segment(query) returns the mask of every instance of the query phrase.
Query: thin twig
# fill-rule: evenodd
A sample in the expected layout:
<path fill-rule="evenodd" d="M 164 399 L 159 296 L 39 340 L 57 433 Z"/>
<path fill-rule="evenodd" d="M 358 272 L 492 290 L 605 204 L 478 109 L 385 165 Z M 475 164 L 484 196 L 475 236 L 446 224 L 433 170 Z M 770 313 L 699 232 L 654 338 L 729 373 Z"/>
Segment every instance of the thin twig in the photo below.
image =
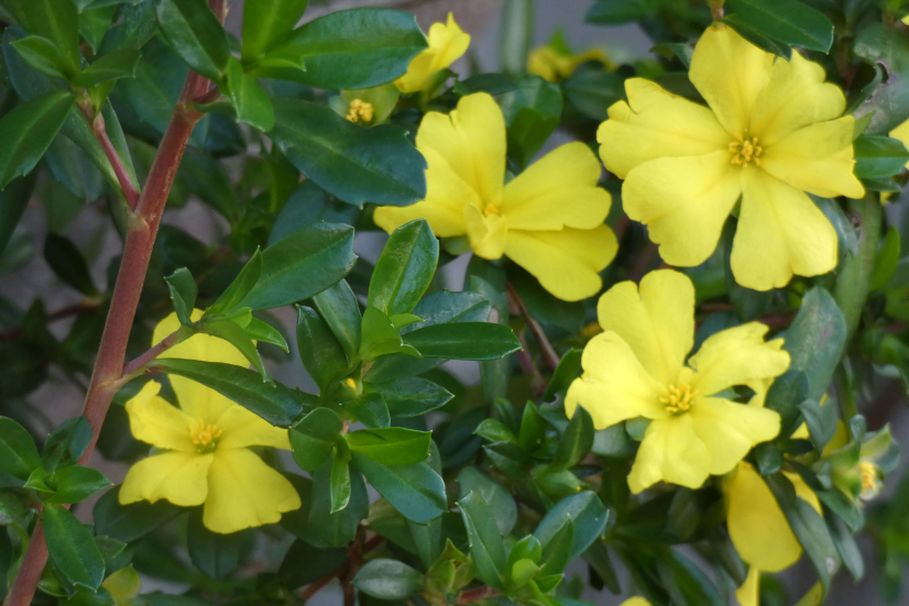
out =
<path fill-rule="evenodd" d="M 160 354 L 183 340 L 183 334 L 185 331 L 181 328 L 170 334 L 140 355 L 125 364 L 123 370 L 123 375 L 128 376 L 138 372 L 150 362 L 157 358 Z"/>
<path fill-rule="evenodd" d="M 64 307 L 53 312 L 46 314 L 45 319 L 48 323 L 57 321 L 77 315 L 94 311 L 102 305 L 103 300 L 99 298 L 87 298 L 78 303 Z M 21 327 L 14 327 L 0 332 L 0 341 L 6 341 L 18 339 L 22 336 L 22 331 Z"/>
<path fill-rule="evenodd" d="M 560 359 L 541 326 L 532 316 L 518 293 L 511 283 L 507 283 L 507 290 L 510 301 L 514 304 L 524 318 L 540 347 L 544 362 L 550 371 L 555 370 L 558 366 Z"/>
<path fill-rule="evenodd" d="M 83 113 L 88 121 L 96 138 L 99 142 L 112 167 L 124 196 L 130 209 L 135 211 L 141 194 L 134 185 L 132 179 L 119 154 L 113 145 L 108 135 L 103 115 L 99 113 L 93 117 L 83 108 Z"/>

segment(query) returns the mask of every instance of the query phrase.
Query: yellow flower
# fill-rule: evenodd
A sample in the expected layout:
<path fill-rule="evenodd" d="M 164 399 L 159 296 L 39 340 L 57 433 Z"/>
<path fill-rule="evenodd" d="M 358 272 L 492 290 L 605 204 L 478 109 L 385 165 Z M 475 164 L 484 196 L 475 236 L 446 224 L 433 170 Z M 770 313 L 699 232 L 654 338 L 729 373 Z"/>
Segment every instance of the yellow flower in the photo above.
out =
<path fill-rule="evenodd" d="M 604 224 L 611 202 L 610 194 L 596 185 L 602 171 L 595 155 L 581 142 L 568 143 L 552 151 L 505 185 L 506 131 L 503 113 L 489 94 L 477 93 L 461 98 L 456 108 L 448 115 L 436 112 L 426 114 L 416 135 L 416 145 L 427 161 L 427 194 L 424 200 L 408 207 L 379 207 L 375 213 L 375 223 L 388 232 L 406 222 L 420 218 L 426 219 L 436 235 L 443 237 L 467 236 L 471 249 L 480 257 L 491 260 L 507 256 L 536 277 L 545 288 L 558 298 L 572 301 L 595 295 L 603 285 L 599 273 L 614 257 L 618 245 L 613 232 Z"/>
<path fill-rule="evenodd" d="M 615 285 L 598 300 L 598 318 L 605 332 L 591 339 L 582 355 L 583 375 L 569 386 L 565 404 L 569 417 L 579 405 L 590 413 L 597 430 L 640 416 L 650 420 L 627 481 L 633 493 L 638 493 L 660 480 L 697 489 L 709 476 L 728 473 L 758 443 L 774 438 L 779 433 L 780 419 L 776 411 L 734 402 L 727 398 L 730 389 L 779 376 L 789 367 L 789 356 L 782 348 L 782 338 L 764 342 L 768 328 L 757 321 L 724 330 L 707 338 L 697 353 L 686 360 L 694 341 L 694 287 L 688 277 L 673 270 L 658 270 L 645 275 L 639 286 L 627 281 Z"/>
<path fill-rule="evenodd" d="M 549 81 L 554 82 L 570 77 L 579 66 L 590 61 L 597 61 L 607 68 L 611 68 L 612 64 L 604 52 L 600 49 L 595 48 L 576 54 L 552 44 L 537 47 L 528 55 L 527 68 L 528 72 L 539 76 Z"/>
<path fill-rule="evenodd" d="M 706 101 L 709 108 L 670 93 L 651 81 L 635 77 L 625 82 L 627 100 L 613 104 L 598 131 L 601 156 L 608 170 L 625 180 L 622 191 L 624 208 L 630 218 L 645 223 L 664 260 L 674 265 L 695 266 L 706 260 L 716 247 L 724 223 L 741 196 L 741 204 L 730 262 L 736 281 L 750 289 L 765 290 L 786 285 L 793 275 L 812 276 L 830 272 L 837 264 L 837 235 L 832 225 L 805 192 L 826 197 L 861 197 L 865 191 L 853 173 L 853 116 L 842 116 L 846 98 L 837 86 L 824 82 L 824 69 L 793 51 L 790 62 L 758 49 L 721 23 L 709 28 L 696 45 L 688 77 Z"/>
<path fill-rule="evenodd" d="M 889 132 L 889 136 L 901 141 L 909 149 L 909 119 L 908 119 Z M 905 166 L 909 170 L 909 162 L 908 161 Z"/>
<path fill-rule="evenodd" d="M 299 496 L 289 481 L 262 461 L 249 447 L 260 446 L 290 449 L 287 430 L 276 427 L 213 390 L 183 377 L 169 376 L 180 407 L 175 407 L 159 396 L 160 384 L 150 380 L 126 405 L 132 433 L 137 439 L 156 447 L 156 453 L 131 466 L 120 489 L 119 502 L 128 504 L 144 500 L 154 502 L 163 499 L 180 506 L 203 506 L 203 524 L 216 533 L 228 533 L 279 521 L 282 513 L 297 509 L 302 505 Z M 162 357 L 199 360 L 247 366 L 247 362 L 237 349 L 223 340 L 205 334 L 197 334 L 166 352 Z M 171 314 L 155 327 L 153 344 L 180 327 L 175 314 Z M 202 312 L 196 310 L 192 319 L 198 319 Z"/>
<path fill-rule="evenodd" d="M 651 606 L 651 603 L 646 599 L 639 596 L 635 596 L 624 600 L 620 606 Z"/>
<path fill-rule="evenodd" d="M 405 74 L 398 79 L 395 83 L 400 91 L 406 93 L 418 92 L 431 85 L 435 76 L 442 70 L 447 68 L 451 65 L 465 53 L 470 43 L 470 35 L 462 30 L 454 19 L 453 15 L 449 12 L 446 23 L 435 23 L 430 27 L 428 35 L 428 47 L 415 56 L 411 61 Z"/>

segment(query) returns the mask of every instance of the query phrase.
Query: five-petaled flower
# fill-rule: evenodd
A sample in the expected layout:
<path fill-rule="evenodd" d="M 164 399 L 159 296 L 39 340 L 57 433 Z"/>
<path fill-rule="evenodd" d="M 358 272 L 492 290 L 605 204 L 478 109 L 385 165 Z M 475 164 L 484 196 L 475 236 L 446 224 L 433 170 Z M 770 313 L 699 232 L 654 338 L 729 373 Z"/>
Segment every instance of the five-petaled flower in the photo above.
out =
<path fill-rule="evenodd" d="M 292 484 L 278 472 L 264 463 L 250 448 L 256 446 L 290 449 L 287 430 L 275 427 L 256 415 L 209 388 L 185 378 L 171 375 L 169 379 L 180 406 L 175 407 L 159 396 L 160 384 L 150 380 L 126 405 L 131 431 L 136 438 L 155 447 L 157 452 L 130 467 L 119 493 L 119 502 L 128 504 L 144 500 L 153 502 L 163 499 L 180 506 L 203 506 L 203 524 L 216 533 L 229 533 L 279 521 L 282 513 L 298 509 L 302 503 Z M 197 334 L 167 351 L 162 357 L 181 358 L 246 366 L 247 362 L 237 349 L 225 341 L 205 334 Z M 155 344 L 180 326 L 175 314 L 171 314 L 156 326 L 153 339 Z M 196 310 L 194 320 L 202 314 Z"/>
<path fill-rule="evenodd" d="M 482 258 L 493 260 L 506 256 L 535 276 L 545 288 L 558 298 L 574 301 L 595 295 L 603 287 L 599 273 L 614 257 L 617 247 L 615 235 L 604 223 L 611 204 L 610 194 L 596 185 L 602 171 L 595 156 L 586 145 L 576 142 L 566 144 L 552 151 L 505 185 L 506 131 L 502 110 L 486 92 L 463 96 L 455 109 L 448 115 L 436 112 L 427 113 L 418 130 L 415 143 L 427 162 L 427 194 L 424 200 L 407 207 L 379 207 L 375 213 L 375 222 L 389 233 L 405 222 L 419 218 L 426 219 L 436 235 L 443 237 L 466 236 L 473 252 Z"/>
<path fill-rule="evenodd" d="M 658 270 L 645 275 L 638 288 L 633 282 L 621 282 L 603 294 L 598 303 L 598 319 L 604 330 L 587 344 L 582 355 L 583 376 L 571 383 L 564 406 L 570 417 L 580 405 L 590 413 L 596 428 L 602 429 L 626 420 L 644 417 L 649 422 L 627 482 L 634 493 L 638 493 L 660 480 L 696 489 L 711 475 L 727 474 L 758 443 L 774 438 L 780 430 L 780 416 L 773 410 L 732 401 L 734 386 L 756 386 L 782 374 L 789 366 L 789 354 L 782 349 L 783 339 L 764 340 L 768 327 L 755 321 L 715 333 L 704 341 L 698 352 L 685 361 L 694 343 L 694 287 L 687 276 L 672 270 Z"/>
<path fill-rule="evenodd" d="M 601 156 L 608 170 L 625 180 L 622 187 L 624 209 L 630 218 L 645 223 L 664 260 L 678 266 L 695 266 L 706 260 L 716 248 L 725 220 L 742 198 L 730 261 L 736 281 L 750 289 L 765 290 L 786 285 L 793 275 L 812 276 L 830 272 L 837 264 L 837 235 L 829 220 L 807 195 L 861 197 L 865 190 L 853 173 L 853 116 L 842 116 L 846 99 L 838 86 L 826 82 L 823 68 L 794 52 L 789 62 L 755 47 L 725 25 L 715 23 L 697 42 L 688 76 L 709 107 L 675 96 L 651 81 L 635 77 L 625 81 L 627 100 L 614 103 L 598 132 Z"/>
<path fill-rule="evenodd" d="M 431 25 L 428 34 L 428 47 L 416 55 L 411 61 L 405 74 L 396 80 L 395 84 L 400 91 L 406 93 L 419 92 L 432 87 L 441 71 L 449 67 L 466 52 L 471 40 L 470 35 L 463 31 L 449 12 L 446 23 L 435 23 Z"/>

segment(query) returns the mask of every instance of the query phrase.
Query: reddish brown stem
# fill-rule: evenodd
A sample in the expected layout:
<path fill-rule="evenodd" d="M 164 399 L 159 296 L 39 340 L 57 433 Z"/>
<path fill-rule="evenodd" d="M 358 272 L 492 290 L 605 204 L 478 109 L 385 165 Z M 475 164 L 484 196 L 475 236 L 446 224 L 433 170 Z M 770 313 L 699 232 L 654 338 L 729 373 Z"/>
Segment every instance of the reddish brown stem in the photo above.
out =
<path fill-rule="evenodd" d="M 123 370 L 122 376 L 128 376 L 139 371 L 146 365 L 158 357 L 159 355 L 185 338 L 182 334 L 184 330 L 178 329 L 147 350 L 143 353 L 125 364 Z"/>
<path fill-rule="evenodd" d="M 134 185 L 132 179 L 119 154 L 113 145 L 108 135 L 103 115 L 99 113 L 93 117 L 86 113 L 86 117 L 91 125 L 93 133 L 101 145 L 112 167 L 124 196 L 130 209 L 135 210 L 141 195 Z"/>
<path fill-rule="evenodd" d="M 483 600 L 499 596 L 500 594 L 498 590 L 484 586 L 479 588 L 469 589 L 461 592 L 457 599 L 456 604 L 461 605 L 467 605 L 474 604 Z"/>
<path fill-rule="evenodd" d="M 92 455 L 113 397 L 121 385 L 127 344 L 145 279 L 156 235 L 168 196 L 192 130 L 202 115 L 192 108 L 192 101 L 208 92 L 210 84 L 204 77 L 190 72 L 143 188 L 131 217 L 121 262 L 92 375 L 84 402 L 83 413 L 92 428 L 91 441 L 79 461 L 84 464 Z M 28 606 L 33 598 L 39 577 L 49 557 L 40 520 L 36 525 L 20 569 L 6 602 L 6 606 Z M 223 1 L 213 0 L 212 7 L 216 14 L 224 14 Z"/>
<path fill-rule="evenodd" d="M 550 371 L 555 370 L 558 366 L 560 359 L 541 326 L 532 316 L 523 301 L 514 287 L 509 283 L 507 289 L 509 298 L 513 304 L 520 312 L 540 347 L 544 362 Z"/>

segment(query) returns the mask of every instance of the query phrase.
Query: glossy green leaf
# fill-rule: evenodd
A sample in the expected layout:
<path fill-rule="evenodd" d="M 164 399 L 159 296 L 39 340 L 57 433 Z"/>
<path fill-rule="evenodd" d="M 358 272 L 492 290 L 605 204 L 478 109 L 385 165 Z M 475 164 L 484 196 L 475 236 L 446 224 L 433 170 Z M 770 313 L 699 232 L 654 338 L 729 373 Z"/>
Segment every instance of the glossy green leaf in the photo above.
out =
<path fill-rule="evenodd" d="M 157 17 L 161 30 L 169 43 L 185 63 L 197 72 L 212 79 L 219 79 L 226 69 L 230 53 L 227 37 L 219 21 L 209 8 L 208 3 L 204 0 L 160 0 L 157 7 Z"/>
<path fill-rule="evenodd" d="M 7 0 L 4 4 L 30 34 L 41 36 L 50 41 L 56 46 L 68 73 L 78 72 L 80 62 L 77 8 L 72 0 Z"/>
<path fill-rule="evenodd" d="M 371 394 L 367 393 L 353 400 L 346 402 L 345 406 L 348 412 L 353 416 L 355 420 L 371 428 L 384 428 L 390 426 L 390 416 L 388 408 L 382 397 L 377 394 Z"/>
<path fill-rule="evenodd" d="M 264 263 L 261 252 L 258 248 L 230 284 L 211 305 L 205 313 L 210 316 L 215 314 L 229 316 L 243 307 L 243 302 L 255 286 L 262 276 Z"/>
<path fill-rule="evenodd" d="M 459 322 L 455 323 L 426 326 L 404 335 L 405 344 L 412 346 L 425 357 L 465 360 L 495 360 L 519 350 L 521 346 L 511 329 L 504 325 L 484 322 Z"/>
<path fill-rule="evenodd" d="M 61 280 L 83 294 L 90 296 L 97 294 L 97 290 L 91 277 L 88 265 L 81 252 L 71 241 L 64 237 L 52 233 L 47 235 L 44 246 L 44 257 L 56 276 Z"/>
<path fill-rule="evenodd" d="M 91 440 L 93 432 L 90 424 L 85 416 L 79 416 L 65 421 L 57 425 L 44 442 L 42 454 L 43 467 L 50 472 L 63 465 L 74 463 L 81 457 Z"/>
<path fill-rule="evenodd" d="M 589 23 L 609 25 L 625 23 L 631 21 L 648 17 L 654 8 L 654 0 L 596 0 L 585 15 L 585 20 Z"/>
<path fill-rule="evenodd" d="M 508 490 L 475 467 L 470 466 L 461 470 L 457 477 L 460 490 L 460 497 L 463 498 L 472 492 L 478 494 L 489 506 L 499 533 L 503 536 L 507 536 L 512 530 L 517 522 L 518 512 L 516 503 L 514 498 Z"/>
<path fill-rule="evenodd" d="M 895 274 L 900 260 L 901 252 L 901 238 L 900 231 L 892 226 L 887 232 L 879 249 L 873 272 L 870 281 L 870 288 L 872 291 L 879 290 L 885 287 L 890 280 Z M 0 250 L 2 250 L 2 244 L 0 244 Z"/>
<path fill-rule="evenodd" d="M 405 563 L 396 560 L 385 558 L 376 558 L 366 563 L 357 573 L 352 582 L 357 589 L 370 596 L 384 600 L 404 600 L 421 591 L 423 583 L 423 577 L 421 573 Z"/>
<path fill-rule="evenodd" d="M 310 297 L 334 284 L 350 271 L 356 258 L 353 252 L 353 242 L 354 230 L 351 226 L 325 223 L 298 230 L 262 250 L 262 272 L 257 282 L 239 301 L 238 306 L 247 306 L 253 309 L 269 309 L 296 302 Z"/>
<path fill-rule="evenodd" d="M 289 435 L 295 461 L 305 470 L 314 472 L 321 468 L 330 457 L 342 429 L 342 421 L 332 409 L 319 407 L 312 411 L 291 427 Z"/>
<path fill-rule="evenodd" d="M 909 109 L 909 80 L 899 77 L 909 70 L 909 40 L 902 31 L 880 22 L 872 22 L 861 28 L 857 33 L 852 51 L 859 57 L 883 70 L 883 84 L 873 88 L 870 97 L 856 109 L 857 117 L 871 116 L 866 132 L 878 134 L 886 134 L 906 120 Z"/>
<path fill-rule="evenodd" d="M 93 468 L 77 465 L 67 465 L 54 471 L 48 479 L 48 483 L 53 487 L 55 493 L 45 502 L 56 503 L 78 503 L 98 492 L 111 486 L 111 482 L 99 471 Z"/>
<path fill-rule="evenodd" d="M 30 172 L 47 149 L 62 126 L 73 104 L 73 96 L 67 92 L 53 92 L 33 99 L 17 106 L 0 118 L 0 138 L 4 143 L 0 148 L 0 189 L 4 188 L 13 178 Z"/>
<path fill-rule="evenodd" d="M 0 472 L 9 474 L 22 480 L 27 479 L 33 470 L 41 464 L 41 459 L 31 435 L 19 423 L 8 417 L 0 416 Z"/>
<path fill-rule="evenodd" d="M 306 369 L 316 382 L 323 394 L 333 391 L 334 387 L 348 372 L 348 363 L 344 352 L 334 335 L 316 311 L 309 307 L 301 305 L 298 309 L 297 324 L 297 344 L 301 360 Z"/>
<path fill-rule="evenodd" d="M 360 334 L 361 314 L 358 300 L 346 280 L 343 279 L 313 297 L 313 302 L 324 320 L 350 360 L 355 356 L 360 346 Z"/>
<path fill-rule="evenodd" d="M 41 36 L 27 35 L 10 43 L 11 47 L 15 49 L 30 66 L 44 74 L 53 77 L 65 78 L 67 68 L 64 63 L 64 59 L 56 45 L 51 41 Z"/>
<path fill-rule="evenodd" d="M 200 383 L 213 389 L 229 399 L 245 407 L 275 425 L 283 427 L 290 426 L 304 409 L 304 398 L 308 399 L 312 397 L 274 382 L 263 382 L 259 374 L 244 368 L 229 364 L 169 358 L 160 358 L 149 365 L 151 369 L 179 375 Z"/>
<path fill-rule="evenodd" d="M 431 439 L 431 432 L 396 427 L 365 429 L 352 432 L 346 435 L 346 439 L 348 446 L 352 452 L 369 458 L 386 465 L 408 465 L 422 462 L 428 458 Z"/>
<path fill-rule="evenodd" d="M 12 180 L 5 189 L 0 189 L 0 254 L 2 254 L 14 232 L 28 203 L 35 181 L 34 176 Z"/>
<path fill-rule="evenodd" d="M 290 36 L 298 22 L 302 17 L 308 5 L 308 0 L 273 0 L 269 2 L 252 2 L 244 3 L 243 12 L 242 50 L 244 59 L 255 59 L 265 54 Z"/>
<path fill-rule="evenodd" d="M 209 530 L 204 526 L 201 512 L 196 511 L 190 515 L 187 527 L 187 543 L 189 555 L 193 564 L 210 577 L 219 578 L 225 577 L 237 568 L 240 563 L 243 549 L 249 542 L 249 537 L 247 533 L 218 534 Z"/>
<path fill-rule="evenodd" d="M 246 123 L 264 132 L 271 130 L 275 123 L 275 115 L 273 106 L 266 90 L 253 76 L 244 73 L 243 68 L 239 61 L 232 58 L 227 65 L 226 92 L 235 110 L 238 121 Z"/>
<path fill-rule="evenodd" d="M 190 271 L 184 267 L 175 271 L 170 275 L 165 278 L 168 287 L 169 295 L 175 311 L 180 322 L 184 325 L 192 324 L 191 315 L 195 306 L 198 290 L 195 280 Z"/>
<path fill-rule="evenodd" d="M 426 163 L 409 139 L 405 130 L 396 125 L 381 125 L 366 129 L 357 126 L 340 117 L 328 107 L 297 99 L 275 99 L 276 125 L 270 134 L 290 161 L 302 172 L 331 194 L 348 203 L 359 205 L 365 202 L 389 205 L 407 205 L 422 199 L 426 191 L 424 171 Z"/>
<path fill-rule="evenodd" d="M 388 239 L 376 264 L 369 284 L 368 303 L 389 315 L 411 312 L 431 285 L 438 261 L 439 244 L 428 224 L 423 219 L 407 223 L 396 229 Z"/>
<path fill-rule="evenodd" d="M 266 69 L 269 65 L 292 66 L 296 68 L 290 75 L 293 79 L 312 86 L 333 89 L 367 88 L 388 82 L 404 74 L 411 59 L 426 47 L 427 43 L 412 14 L 402 11 L 380 8 L 357 8 L 332 12 L 302 26 L 284 43 L 270 51 L 261 71 L 273 76 L 288 77 L 287 71 Z"/>
<path fill-rule="evenodd" d="M 489 504 L 477 493 L 472 492 L 460 499 L 458 503 L 467 533 L 470 547 L 470 555 L 477 572 L 478 577 L 489 586 L 500 588 L 504 586 L 507 574 L 506 570 L 507 558 L 504 548 L 501 535 L 496 525 L 495 518 Z"/>
<path fill-rule="evenodd" d="M 418 377 L 404 377 L 390 382 L 374 384 L 368 384 L 368 389 L 380 395 L 385 401 L 392 417 L 406 418 L 417 417 L 442 407 L 454 397 L 452 393 L 440 385 L 426 379 Z"/>
<path fill-rule="evenodd" d="M 589 452 L 593 445 L 594 429 L 592 420 L 584 408 L 578 407 L 561 438 L 553 463 L 554 467 L 566 469 L 575 465 Z"/>
<path fill-rule="evenodd" d="M 122 541 L 131 542 L 144 536 L 166 522 L 178 515 L 182 510 L 166 501 L 159 501 L 154 504 L 144 501 L 129 505 L 120 505 L 118 498 L 119 488 L 115 488 L 104 494 L 94 506 L 92 514 L 95 524 L 95 529 L 98 534 L 108 536 Z"/>
<path fill-rule="evenodd" d="M 350 500 L 352 489 L 350 465 L 349 464 L 350 459 L 346 451 L 342 454 L 336 450 L 331 460 L 330 479 L 330 513 L 334 514 L 343 510 L 348 506 Z"/>
<path fill-rule="evenodd" d="M 75 518 L 76 517 L 61 505 L 47 504 L 42 512 L 46 540 L 50 559 L 64 580 L 70 585 L 95 590 L 100 586 L 105 574 L 105 562 L 90 530 Z"/>
<path fill-rule="evenodd" d="M 558 85 L 544 80 L 537 76 L 524 76 L 516 81 L 514 90 L 505 93 L 498 99 L 506 122 L 509 153 L 514 155 L 522 166 L 526 166 L 533 158 L 559 123 L 562 111 L 562 95 Z"/>
<path fill-rule="evenodd" d="M 263 361 L 254 341 L 241 326 L 231 320 L 227 320 L 202 321 L 198 326 L 198 331 L 223 339 L 235 347 L 259 373 L 262 381 L 266 381 L 268 377 Z"/>
<path fill-rule="evenodd" d="M 244 328 L 248 336 L 260 344 L 266 343 L 277 347 L 286 353 L 289 353 L 290 349 L 282 332 L 269 323 L 256 317 L 252 317 Z"/>
<path fill-rule="evenodd" d="M 823 13 L 799 0 L 727 0 L 725 7 L 727 12 L 727 22 L 735 27 L 742 22 L 770 39 L 784 44 L 821 52 L 828 52 L 833 42 L 833 24 Z"/>
<path fill-rule="evenodd" d="M 418 523 L 425 523 L 438 517 L 448 509 L 444 481 L 427 463 L 397 466 L 384 464 L 357 453 L 353 453 L 354 462 L 372 486 L 398 511 L 406 518 Z"/>
<path fill-rule="evenodd" d="M 412 346 L 405 344 L 400 331 L 393 323 L 384 312 L 370 306 L 365 309 L 361 325 L 361 339 L 359 357 L 364 360 L 371 360 L 391 354 L 401 353 L 420 358 L 420 353 Z"/>
<path fill-rule="evenodd" d="M 369 502 L 366 486 L 360 473 L 351 473 L 351 495 L 347 507 L 335 513 L 331 513 L 330 471 L 332 463 L 326 460 L 325 463 L 313 476 L 312 502 L 308 520 L 302 536 L 309 542 L 320 547 L 348 547 L 356 534 L 361 521 L 368 514 Z"/>
<path fill-rule="evenodd" d="M 123 48 L 114 50 L 101 56 L 85 68 L 74 79 L 74 83 L 80 86 L 89 87 L 123 78 L 132 78 L 135 74 L 140 57 L 139 51 L 131 48 Z"/>
<path fill-rule="evenodd" d="M 563 525 L 570 521 L 574 528 L 573 541 L 569 560 L 579 556 L 603 533 L 610 518 L 610 513 L 595 492 L 584 491 L 564 498 L 557 503 L 547 512 L 534 531 L 534 535 L 539 538 L 544 547 L 557 535 Z"/>
<path fill-rule="evenodd" d="M 862 135 L 854 142 L 855 156 L 855 175 L 861 179 L 884 179 L 901 173 L 909 159 L 909 152 L 901 141 L 890 137 L 871 135 Z"/>

